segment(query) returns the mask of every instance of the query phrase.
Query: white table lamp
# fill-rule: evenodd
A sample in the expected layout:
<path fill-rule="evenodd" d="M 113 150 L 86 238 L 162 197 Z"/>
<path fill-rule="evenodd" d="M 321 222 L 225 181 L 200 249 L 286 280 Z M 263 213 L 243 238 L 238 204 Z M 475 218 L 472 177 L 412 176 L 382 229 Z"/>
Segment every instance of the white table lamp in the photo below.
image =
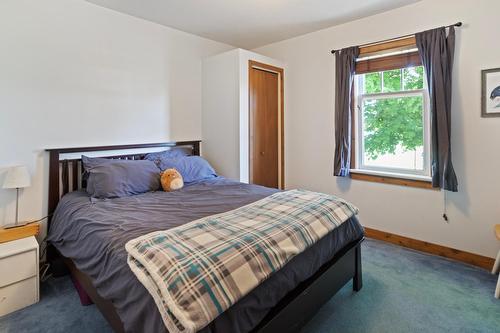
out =
<path fill-rule="evenodd" d="M 26 166 L 16 166 L 10 168 L 7 173 L 6 177 L 3 184 L 3 189 L 16 189 L 16 214 L 15 223 L 17 226 L 18 222 L 19 193 L 19 189 L 29 187 L 31 183 L 30 175 Z"/>

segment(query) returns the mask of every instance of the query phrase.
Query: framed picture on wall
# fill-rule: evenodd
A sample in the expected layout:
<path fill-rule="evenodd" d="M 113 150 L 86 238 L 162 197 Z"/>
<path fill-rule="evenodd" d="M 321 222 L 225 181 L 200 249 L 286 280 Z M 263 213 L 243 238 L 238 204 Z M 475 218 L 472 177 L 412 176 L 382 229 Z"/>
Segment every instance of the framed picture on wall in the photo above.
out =
<path fill-rule="evenodd" d="M 482 117 L 500 117 L 500 68 L 482 70 Z"/>

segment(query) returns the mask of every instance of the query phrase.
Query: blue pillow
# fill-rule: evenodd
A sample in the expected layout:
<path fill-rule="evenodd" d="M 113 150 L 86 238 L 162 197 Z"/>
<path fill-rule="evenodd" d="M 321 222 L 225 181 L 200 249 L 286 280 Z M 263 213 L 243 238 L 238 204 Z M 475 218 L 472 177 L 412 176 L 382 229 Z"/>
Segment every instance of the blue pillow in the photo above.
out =
<path fill-rule="evenodd" d="M 182 176 L 185 183 L 189 183 L 205 179 L 214 178 L 218 176 L 215 171 L 212 167 L 206 160 L 199 156 L 186 156 L 187 157 L 161 159 L 161 168 L 159 169 L 163 170 L 171 168 L 175 168 Z"/>
<path fill-rule="evenodd" d="M 145 155 L 144 159 L 147 160 L 154 162 L 160 169 L 164 170 L 165 169 L 161 167 L 162 160 L 165 159 L 174 158 L 178 158 L 188 156 L 192 155 L 191 154 L 191 149 L 187 148 L 172 148 L 172 149 L 159 152 L 149 153 Z"/>
<path fill-rule="evenodd" d="M 86 190 L 88 194 L 95 198 L 111 198 L 122 197 L 158 190 L 160 185 L 160 179 L 159 170 L 153 162 L 146 160 L 126 160 L 98 158 L 91 158 L 86 156 L 82 156 L 82 161 L 85 171 L 88 175 Z"/>

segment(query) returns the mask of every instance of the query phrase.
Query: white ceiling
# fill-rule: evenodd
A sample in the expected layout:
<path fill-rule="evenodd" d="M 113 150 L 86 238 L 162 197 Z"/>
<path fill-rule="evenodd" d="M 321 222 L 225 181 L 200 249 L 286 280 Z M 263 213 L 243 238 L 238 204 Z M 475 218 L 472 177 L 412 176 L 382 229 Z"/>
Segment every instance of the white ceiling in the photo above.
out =
<path fill-rule="evenodd" d="M 180 30 L 239 47 L 250 49 L 318 30 L 416 2 L 420 0 L 86 0 L 95 4 L 151 21 Z"/>

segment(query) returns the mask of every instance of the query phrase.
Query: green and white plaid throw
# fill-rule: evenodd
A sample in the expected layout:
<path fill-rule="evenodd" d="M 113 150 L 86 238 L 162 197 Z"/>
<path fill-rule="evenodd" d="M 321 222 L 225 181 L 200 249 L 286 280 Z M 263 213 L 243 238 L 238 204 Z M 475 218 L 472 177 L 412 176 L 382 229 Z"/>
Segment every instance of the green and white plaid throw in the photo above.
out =
<path fill-rule="evenodd" d="M 154 232 L 132 240 L 127 243 L 128 263 L 134 273 L 154 298 L 166 326 L 171 333 L 176 332 L 190 333 L 200 330 L 297 255 L 309 247 L 358 212 L 357 208 L 351 204 L 334 196 L 302 190 L 292 190 L 277 193 L 258 201 L 231 211 L 203 218 L 169 230 Z"/>

